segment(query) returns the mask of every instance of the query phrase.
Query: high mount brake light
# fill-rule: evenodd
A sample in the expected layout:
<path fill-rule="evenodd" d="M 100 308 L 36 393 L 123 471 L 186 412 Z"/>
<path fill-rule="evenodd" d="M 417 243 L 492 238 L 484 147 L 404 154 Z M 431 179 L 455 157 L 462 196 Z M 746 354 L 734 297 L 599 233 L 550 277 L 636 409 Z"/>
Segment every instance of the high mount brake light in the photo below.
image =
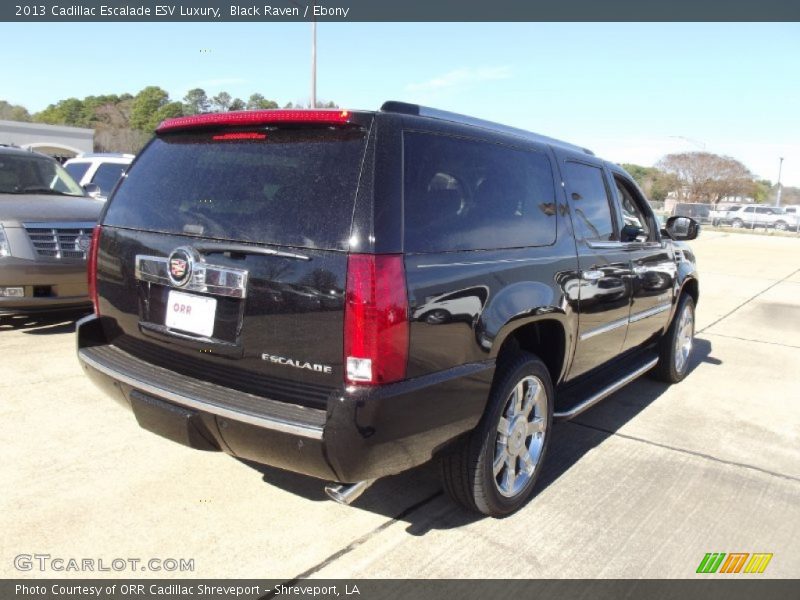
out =
<path fill-rule="evenodd" d="M 212 136 L 212 140 L 217 141 L 229 141 L 252 140 L 263 140 L 267 137 L 265 133 L 251 132 L 237 132 L 233 133 L 229 133 L 214 135 Z"/>
<path fill-rule="evenodd" d="M 348 110 L 271 110 L 239 111 L 205 114 L 167 119 L 158 126 L 156 133 L 162 133 L 172 131 L 219 126 L 245 126 L 275 123 L 313 123 L 344 124 L 349 122 L 351 114 Z"/>
<path fill-rule="evenodd" d="M 386 384 L 404 379 L 406 375 L 409 337 L 408 304 L 403 256 L 399 255 L 385 255 L 351 254 L 348 259 L 345 311 L 344 339 L 345 379 L 348 384 L 373 385 Z"/>

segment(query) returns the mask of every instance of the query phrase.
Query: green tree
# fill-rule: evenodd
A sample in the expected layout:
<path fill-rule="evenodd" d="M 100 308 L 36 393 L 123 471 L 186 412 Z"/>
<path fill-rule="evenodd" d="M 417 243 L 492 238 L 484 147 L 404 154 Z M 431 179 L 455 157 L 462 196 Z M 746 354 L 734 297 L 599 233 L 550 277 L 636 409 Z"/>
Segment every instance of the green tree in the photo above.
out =
<path fill-rule="evenodd" d="M 169 103 L 169 96 L 167 92 L 158 86 L 148 86 L 139 92 L 134 98 L 131 105 L 130 124 L 132 128 L 142 131 L 152 131 L 160 122 L 158 111 L 163 107 Z"/>
<path fill-rule="evenodd" d="M 663 202 L 669 193 L 676 190 L 680 184 L 675 176 L 665 173 L 659 169 L 654 167 L 646 167 L 634 164 L 622 164 L 621 166 L 627 171 L 636 182 L 650 201 Z"/>
<path fill-rule="evenodd" d="M 183 99 L 184 105 L 184 113 L 187 115 L 193 115 L 208 112 L 210 109 L 210 102 L 205 91 L 200 88 L 195 88 L 188 91 L 186 95 Z"/>
<path fill-rule="evenodd" d="M 230 104 L 228 111 L 236 111 L 245 110 L 246 106 L 245 102 L 239 98 L 235 98 Z"/>
<path fill-rule="evenodd" d="M 221 112 L 228 111 L 232 101 L 231 95 L 224 91 L 222 91 L 217 95 L 212 98 L 212 103 L 215 109 Z"/>
<path fill-rule="evenodd" d="M 50 105 L 42 111 L 34 115 L 33 121 L 51 124 L 60 124 L 78 127 L 84 127 L 88 126 L 84 105 L 83 101 L 76 98 L 69 98 Z"/>
<path fill-rule="evenodd" d="M 163 105 L 158 109 L 151 120 L 148 124 L 150 130 L 155 130 L 163 120 L 170 118 L 179 117 L 184 115 L 183 108 L 183 103 L 175 101 Z"/>
<path fill-rule="evenodd" d="M 290 108 L 301 109 L 308 109 L 312 107 L 310 101 L 300 101 L 296 103 L 289 102 L 283 108 L 292 109 Z M 338 104 L 332 101 L 328 101 L 318 100 L 316 103 L 315 108 L 322 109 L 328 109 L 339 108 Z"/>
<path fill-rule="evenodd" d="M 20 121 L 24 121 L 26 122 L 31 120 L 31 116 L 27 109 L 20 105 L 14 105 L 4 100 L 0 100 L 0 120 Z"/>
<path fill-rule="evenodd" d="M 772 194 L 773 186 L 772 182 L 768 180 L 758 180 L 753 182 L 752 191 L 752 195 L 755 201 L 759 203 L 764 203 L 769 199 Z"/>
<path fill-rule="evenodd" d="M 275 109 L 279 107 L 275 101 L 266 99 L 262 94 L 254 93 L 249 98 L 245 107 L 249 110 L 270 109 Z"/>

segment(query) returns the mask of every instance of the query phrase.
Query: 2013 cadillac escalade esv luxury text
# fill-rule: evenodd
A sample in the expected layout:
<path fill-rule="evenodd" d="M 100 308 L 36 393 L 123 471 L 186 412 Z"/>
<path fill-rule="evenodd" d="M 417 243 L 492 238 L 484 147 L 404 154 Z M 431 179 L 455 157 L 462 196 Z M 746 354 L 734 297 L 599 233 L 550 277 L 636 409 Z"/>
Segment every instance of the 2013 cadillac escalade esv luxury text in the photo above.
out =
<path fill-rule="evenodd" d="M 78 323 L 78 355 L 86 372 L 115 399 L 132 410 L 141 427 L 196 448 L 214 450 L 330 481 L 326 488 L 331 498 L 349 503 L 376 479 L 438 458 L 448 494 L 470 509 L 498 517 L 516 510 L 529 498 L 545 457 L 554 419 L 570 418 L 647 371 L 670 383 L 682 380 L 689 368 L 699 287 L 693 253 L 682 241 L 695 238 L 700 228 L 691 218 L 673 217 L 661 231 L 644 196 L 624 170 L 579 147 L 516 129 L 410 104 L 389 101 L 378 112 L 329 110 L 249 111 L 183 117 L 164 121 L 117 188 L 94 231 L 88 270 L 95 314 Z"/>

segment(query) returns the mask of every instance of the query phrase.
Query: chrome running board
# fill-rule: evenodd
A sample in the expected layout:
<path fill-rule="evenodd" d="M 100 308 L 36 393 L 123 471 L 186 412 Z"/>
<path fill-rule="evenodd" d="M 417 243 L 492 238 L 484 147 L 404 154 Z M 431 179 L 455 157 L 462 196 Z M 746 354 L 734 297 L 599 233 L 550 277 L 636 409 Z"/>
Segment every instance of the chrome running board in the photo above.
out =
<path fill-rule="evenodd" d="M 568 420 L 573 418 L 590 408 L 608 396 L 615 392 L 653 368 L 658 363 L 658 358 L 653 358 L 633 371 L 623 377 L 608 385 L 582 402 L 565 412 L 557 412 L 553 414 L 553 418 L 559 420 Z"/>

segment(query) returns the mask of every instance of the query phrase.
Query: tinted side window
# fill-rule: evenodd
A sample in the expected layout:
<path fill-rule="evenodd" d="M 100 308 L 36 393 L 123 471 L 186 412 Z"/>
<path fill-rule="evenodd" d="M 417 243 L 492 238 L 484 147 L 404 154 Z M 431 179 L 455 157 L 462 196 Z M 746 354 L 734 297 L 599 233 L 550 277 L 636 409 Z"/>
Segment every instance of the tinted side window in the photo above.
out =
<path fill-rule="evenodd" d="M 621 237 L 623 242 L 646 241 L 651 237 L 651 229 L 646 215 L 639 203 L 645 200 L 639 197 L 634 188 L 622 178 L 615 174 L 614 179 L 620 200 L 619 205 L 622 212 L 622 221 Z"/>
<path fill-rule="evenodd" d="M 516 149 L 486 142 L 418 132 L 405 132 L 404 137 L 404 187 L 405 251 L 410 252 L 433 252 L 521 247 L 553 244 L 555 240 L 556 228 L 555 192 L 550 162 L 544 153 Z"/>
<path fill-rule="evenodd" d="M 98 168 L 94 175 L 92 182 L 99 186 L 101 190 L 101 195 L 108 196 L 112 191 L 114 186 L 122 175 L 128 165 L 111 163 L 103 163 Z"/>
<path fill-rule="evenodd" d="M 566 162 L 565 167 L 566 188 L 571 202 L 574 217 L 573 222 L 578 236 L 587 241 L 610 241 L 616 239 L 609 201 L 608 192 L 602 170 L 600 168 L 580 163 Z"/>
<path fill-rule="evenodd" d="M 81 178 L 85 175 L 91 163 L 85 162 L 78 162 L 63 166 L 66 170 L 73 178 L 76 182 L 80 182 Z"/>

